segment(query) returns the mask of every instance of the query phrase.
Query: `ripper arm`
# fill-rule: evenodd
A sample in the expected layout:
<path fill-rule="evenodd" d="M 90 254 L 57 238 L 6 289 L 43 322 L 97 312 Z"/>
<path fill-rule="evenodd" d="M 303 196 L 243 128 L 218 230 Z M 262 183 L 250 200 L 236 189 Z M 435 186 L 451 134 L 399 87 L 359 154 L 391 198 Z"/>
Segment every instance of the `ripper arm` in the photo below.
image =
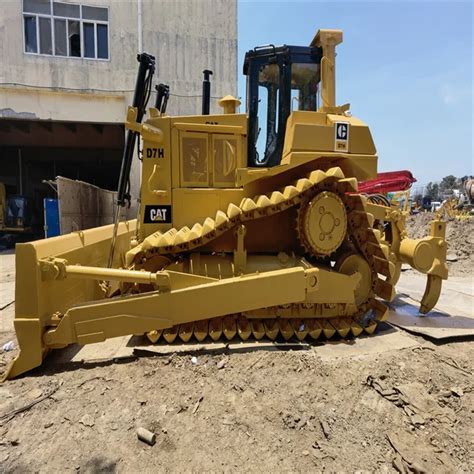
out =
<path fill-rule="evenodd" d="M 419 272 L 427 274 L 427 280 L 424 294 L 421 301 L 420 312 L 424 314 L 428 312 L 434 307 L 438 300 L 441 292 L 442 280 L 448 278 L 448 270 L 446 262 L 447 252 L 447 243 L 445 239 L 446 223 L 438 219 L 432 221 L 430 227 L 430 234 L 426 237 L 419 239 L 411 239 L 407 237 L 404 223 L 405 215 L 398 210 L 371 203 L 366 203 L 367 212 L 371 213 L 377 220 L 390 223 L 391 244 L 390 249 L 395 255 L 399 262 L 408 264 Z"/>

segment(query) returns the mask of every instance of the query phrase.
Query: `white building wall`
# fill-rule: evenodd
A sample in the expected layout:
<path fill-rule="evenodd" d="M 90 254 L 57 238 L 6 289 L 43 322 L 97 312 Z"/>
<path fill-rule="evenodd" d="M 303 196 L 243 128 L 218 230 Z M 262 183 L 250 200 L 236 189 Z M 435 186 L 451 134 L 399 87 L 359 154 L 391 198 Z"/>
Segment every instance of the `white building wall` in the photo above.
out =
<path fill-rule="evenodd" d="M 0 16 L 0 117 L 25 112 L 42 119 L 121 122 L 132 95 L 137 69 L 136 55 L 138 51 L 140 30 L 138 19 L 139 2 L 141 2 L 142 18 L 141 31 L 143 50 L 157 57 L 157 72 L 154 82 L 167 82 L 171 87 L 172 98 L 168 112 L 175 114 L 200 114 L 202 70 L 207 68 L 214 70 L 212 93 L 214 97 L 237 93 L 237 0 L 85 0 L 86 5 L 109 7 L 109 61 L 24 54 L 22 0 L 1 0 Z M 213 99 L 213 110 L 218 113 L 219 109 Z M 61 0 L 65 3 L 81 3 L 69 0 Z"/>
<path fill-rule="evenodd" d="M 0 56 L 1 60 L 0 77 L 0 116 L 14 116 L 15 112 L 34 114 L 35 118 L 57 120 L 123 122 L 123 115 L 128 99 L 126 91 L 132 88 L 136 72 L 137 26 L 134 2 L 126 2 L 106 0 L 87 0 L 87 4 L 109 7 L 109 48 L 110 60 L 102 61 L 87 59 L 28 54 L 24 53 L 22 0 L 3 0 L 0 12 Z M 63 3 L 79 3 L 68 1 Z"/>
<path fill-rule="evenodd" d="M 201 114 L 202 69 L 213 69 L 211 112 L 221 112 L 216 99 L 227 94 L 237 94 L 237 0 L 84 0 L 84 4 L 109 8 L 109 60 L 98 60 L 26 54 L 24 50 L 22 0 L 1 0 L 0 11 L 0 117 L 97 122 L 120 123 L 124 121 L 127 106 L 131 103 L 138 65 L 136 57 L 141 42 L 144 51 L 157 57 L 157 68 L 154 83 L 164 82 L 170 85 L 171 91 L 168 113 L 175 115 Z M 132 172 L 132 188 L 137 196 L 139 184 L 139 161 L 135 160 Z M 62 3 L 80 4 L 80 1 L 62 0 Z M 142 21 L 138 22 L 141 3 Z M 155 101 L 152 94 L 150 105 Z"/>
<path fill-rule="evenodd" d="M 168 111 L 174 115 L 201 113 L 202 71 L 207 68 L 213 71 L 211 90 L 211 113 L 220 113 L 222 109 L 218 105 L 216 99 L 228 94 L 237 95 L 237 2 L 232 0 L 198 0 L 157 2 L 150 0 L 143 0 L 144 19 L 143 26 L 143 43 L 146 50 L 157 57 L 157 80 L 170 85 L 172 95 Z M 187 99 L 175 95 L 196 97 Z"/>

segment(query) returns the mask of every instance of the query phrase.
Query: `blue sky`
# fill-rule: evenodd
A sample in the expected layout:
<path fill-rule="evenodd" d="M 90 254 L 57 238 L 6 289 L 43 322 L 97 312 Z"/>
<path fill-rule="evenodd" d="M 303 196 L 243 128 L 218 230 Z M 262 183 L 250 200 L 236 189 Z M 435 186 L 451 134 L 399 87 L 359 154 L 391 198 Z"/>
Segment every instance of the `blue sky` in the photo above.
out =
<path fill-rule="evenodd" d="M 457 176 L 473 174 L 473 98 L 472 94 L 473 66 L 473 3 L 469 1 L 366 1 L 297 2 L 273 1 L 239 1 L 238 8 L 239 74 L 239 95 L 245 99 L 245 79 L 242 73 L 243 58 L 246 51 L 258 45 L 273 44 L 308 45 L 318 28 L 341 28 L 344 32 L 344 42 L 338 47 L 337 66 L 337 104 L 351 103 L 351 112 L 369 125 L 378 151 L 380 171 L 410 169 L 421 185 L 452 173 Z"/>

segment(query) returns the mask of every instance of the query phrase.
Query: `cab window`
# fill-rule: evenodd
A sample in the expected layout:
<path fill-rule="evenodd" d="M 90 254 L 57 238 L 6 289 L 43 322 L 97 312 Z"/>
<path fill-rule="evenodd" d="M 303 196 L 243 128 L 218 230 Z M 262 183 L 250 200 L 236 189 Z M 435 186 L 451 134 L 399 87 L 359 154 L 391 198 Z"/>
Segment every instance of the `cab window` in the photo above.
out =
<path fill-rule="evenodd" d="M 320 79 L 320 71 L 319 64 L 311 63 L 293 63 L 291 71 L 291 110 L 310 111 L 316 111 L 318 108 L 318 87 Z"/>

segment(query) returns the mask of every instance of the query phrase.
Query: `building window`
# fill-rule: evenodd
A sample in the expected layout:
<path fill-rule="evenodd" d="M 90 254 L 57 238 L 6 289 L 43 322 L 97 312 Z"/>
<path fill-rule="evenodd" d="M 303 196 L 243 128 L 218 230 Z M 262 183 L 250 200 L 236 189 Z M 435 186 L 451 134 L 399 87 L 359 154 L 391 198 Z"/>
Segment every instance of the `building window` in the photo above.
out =
<path fill-rule="evenodd" d="M 24 48 L 25 53 L 105 60 L 109 59 L 109 37 L 108 8 L 87 6 L 77 4 L 56 2 L 51 0 L 23 0 Z"/>

